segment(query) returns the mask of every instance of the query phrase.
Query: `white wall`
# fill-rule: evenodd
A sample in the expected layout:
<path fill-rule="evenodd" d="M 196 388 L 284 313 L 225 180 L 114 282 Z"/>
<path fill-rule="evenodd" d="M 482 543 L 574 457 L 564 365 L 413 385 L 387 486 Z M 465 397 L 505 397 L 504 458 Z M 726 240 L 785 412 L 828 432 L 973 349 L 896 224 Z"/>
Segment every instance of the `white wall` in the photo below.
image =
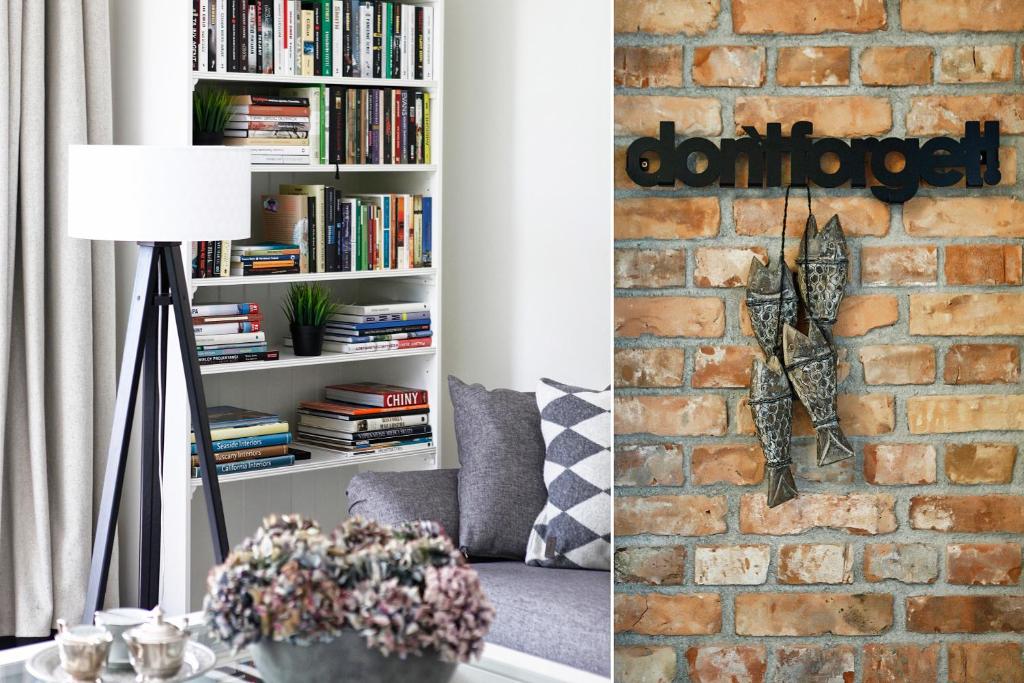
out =
<path fill-rule="evenodd" d="M 612 324 L 611 206 L 612 202 L 612 4 L 610 0 L 446 0 L 444 111 L 444 370 L 466 381 L 530 391 L 541 375 L 595 388 L 610 384 Z M 453 448 L 442 454 L 446 467 L 458 462 Z M 449 423 L 447 444 L 455 445 Z"/>

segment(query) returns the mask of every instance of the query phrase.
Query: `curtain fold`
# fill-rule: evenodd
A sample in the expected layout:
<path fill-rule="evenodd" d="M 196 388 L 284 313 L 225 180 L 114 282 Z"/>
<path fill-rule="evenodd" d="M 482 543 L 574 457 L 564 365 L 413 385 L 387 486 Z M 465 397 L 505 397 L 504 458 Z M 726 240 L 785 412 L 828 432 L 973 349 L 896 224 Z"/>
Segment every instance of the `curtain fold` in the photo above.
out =
<path fill-rule="evenodd" d="M 0 22 L 0 122 L 5 147 L 0 168 L 0 240 L 0 548 L 0 635 L 27 637 L 48 635 L 58 617 L 76 624 L 83 609 L 94 525 L 114 403 L 116 364 L 113 246 L 66 237 L 67 145 L 79 143 L 112 143 L 110 52 L 107 0 L 6 0 Z M 96 198 L 97 213 L 117 210 L 117 187 L 111 187 L 108 195 Z M 112 564 L 110 593 L 116 595 L 116 559 Z"/>

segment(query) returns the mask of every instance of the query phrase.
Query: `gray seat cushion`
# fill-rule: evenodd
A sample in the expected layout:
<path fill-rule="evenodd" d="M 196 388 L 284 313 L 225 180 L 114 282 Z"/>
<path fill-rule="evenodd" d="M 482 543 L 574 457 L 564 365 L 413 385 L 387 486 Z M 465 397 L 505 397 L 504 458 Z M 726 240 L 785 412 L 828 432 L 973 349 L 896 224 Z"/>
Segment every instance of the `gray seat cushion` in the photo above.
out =
<path fill-rule="evenodd" d="M 459 542 L 458 469 L 442 469 L 407 472 L 366 472 L 355 475 L 348 485 L 349 514 L 358 515 L 384 523 L 391 524 L 422 519 L 435 521 L 440 523 L 455 544 Z"/>
<path fill-rule="evenodd" d="M 605 676 L 610 676 L 610 636 L 611 630 L 610 599 L 611 585 L 609 572 L 531 567 L 521 562 L 481 562 L 473 563 L 486 593 L 496 608 L 496 617 L 486 641 Z"/>

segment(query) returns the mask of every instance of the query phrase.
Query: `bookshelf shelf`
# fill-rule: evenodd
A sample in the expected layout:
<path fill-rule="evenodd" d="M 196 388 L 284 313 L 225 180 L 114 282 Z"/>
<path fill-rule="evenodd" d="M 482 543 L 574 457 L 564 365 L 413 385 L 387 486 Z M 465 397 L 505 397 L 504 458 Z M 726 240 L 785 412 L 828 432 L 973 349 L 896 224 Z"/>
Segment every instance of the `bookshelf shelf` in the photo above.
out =
<path fill-rule="evenodd" d="M 196 288 L 223 287 L 300 282 L 352 280 L 369 280 L 399 278 L 433 278 L 437 272 L 435 268 L 416 268 L 410 269 L 379 271 L 366 271 L 288 274 L 256 276 L 240 276 L 193 279 L 191 285 Z"/>
<path fill-rule="evenodd" d="M 346 77 L 308 76 L 285 76 L 274 74 L 237 73 L 233 72 L 209 72 L 193 71 L 192 76 L 196 81 L 234 82 L 251 84 L 288 85 L 335 85 L 361 87 L 396 88 L 409 88 L 435 91 L 439 88 L 437 81 L 430 81 L 410 79 L 393 79 Z"/>
<path fill-rule="evenodd" d="M 383 360 L 416 356 L 433 356 L 437 350 L 433 347 L 426 348 L 371 352 L 354 354 L 331 353 L 325 352 L 319 356 L 296 356 L 287 348 L 280 348 L 280 358 L 275 361 L 258 361 L 209 365 L 203 366 L 201 372 L 203 376 L 281 369 L 355 362 L 370 360 Z"/>
<path fill-rule="evenodd" d="M 334 468 L 358 466 L 373 463 L 412 458 L 433 459 L 436 454 L 436 449 L 432 447 L 397 453 L 377 455 L 357 455 L 340 452 L 301 442 L 294 442 L 295 446 L 311 452 L 311 459 L 304 461 L 299 461 L 290 466 L 225 475 L 218 478 L 220 484 L 286 475 L 291 475 Z M 193 478 L 190 483 L 191 492 L 202 487 L 202 479 Z"/>
<path fill-rule="evenodd" d="M 255 173 L 333 173 L 337 172 L 347 174 L 374 173 L 435 173 L 438 169 L 436 164 L 341 164 L 337 165 L 329 164 L 301 164 L 293 165 L 255 164 L 250 169 Z"/>

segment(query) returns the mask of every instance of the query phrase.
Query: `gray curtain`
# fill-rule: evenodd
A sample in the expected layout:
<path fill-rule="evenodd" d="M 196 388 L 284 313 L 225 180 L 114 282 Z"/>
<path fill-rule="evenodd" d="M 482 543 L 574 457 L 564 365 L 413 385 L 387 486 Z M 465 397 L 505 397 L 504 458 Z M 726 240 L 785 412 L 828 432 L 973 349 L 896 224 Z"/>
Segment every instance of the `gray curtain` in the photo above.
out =
<path fill-rule="evenodd" d="M 74 143 L 112 143 L 112 124 L 108 0 L 3 0 L 0 4 L 0 278 L 0 634 L 27 637 L 48 635 L 58 617 L 77 624 L 84 604 L 94 522 L 112 416 L 116 368 L 113 246 L 66 237 L 67 145 Z M 108 195 L 96 198 L 97 211 L 117 210 L 117 187 L 111 187 Z M 111 591 L 116 596 L 116 576 Z"/>

